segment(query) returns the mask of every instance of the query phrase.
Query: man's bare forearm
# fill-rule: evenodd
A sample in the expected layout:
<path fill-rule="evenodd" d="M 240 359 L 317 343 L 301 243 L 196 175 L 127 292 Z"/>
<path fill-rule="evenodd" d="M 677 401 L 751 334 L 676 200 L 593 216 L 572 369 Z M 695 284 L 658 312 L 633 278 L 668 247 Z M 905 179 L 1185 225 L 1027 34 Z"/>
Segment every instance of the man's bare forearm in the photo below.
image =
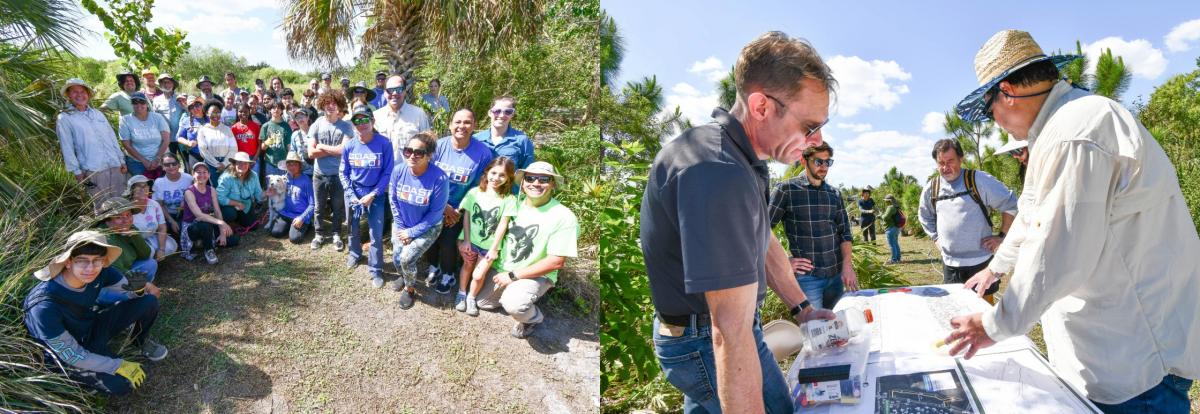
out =
<path fill-rule="evenodd" d="M 716 367 L 716 375 L 718 395 L 723 412 L 763 412 L 761 365 L 758 356 L 757 346 L 753 334 L 754 310 L 756 305 L 757 283 L 727 289 L 705 292 L 712 323 L 712 337 Z"/>

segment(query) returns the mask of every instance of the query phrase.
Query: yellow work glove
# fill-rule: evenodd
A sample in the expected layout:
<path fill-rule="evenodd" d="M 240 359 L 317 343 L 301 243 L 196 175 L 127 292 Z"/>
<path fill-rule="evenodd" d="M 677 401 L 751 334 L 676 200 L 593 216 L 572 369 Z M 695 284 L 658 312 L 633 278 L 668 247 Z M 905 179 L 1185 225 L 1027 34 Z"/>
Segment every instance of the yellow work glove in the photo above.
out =
<path fill-rule="evenodd" d="M 115 373 L 129 380 L 133 388 L 139 387 L 144 380 L 146 376 L 140 364 L 139 363 L 123 360 Z"/>

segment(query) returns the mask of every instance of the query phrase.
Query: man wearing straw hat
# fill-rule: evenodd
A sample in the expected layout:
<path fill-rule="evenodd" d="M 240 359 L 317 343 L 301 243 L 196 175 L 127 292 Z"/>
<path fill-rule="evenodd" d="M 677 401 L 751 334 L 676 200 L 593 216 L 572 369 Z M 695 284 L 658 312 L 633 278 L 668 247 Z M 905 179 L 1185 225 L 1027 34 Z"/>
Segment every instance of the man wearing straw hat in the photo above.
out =
<path fill-rule="evenodd" d="M 152 284 L 145 284 L 145 295 L 122 290 L 126 299 L 108 308 L 99 309 L 95 303 L 102 290 L 117 289 L 126 279 L 109 265 L 121 255 L 120 248 L 107 243 L 103 234 L 96 231 L 83 231 L 72 234 L 67 241 L 67 250 L 52 259 L 47 267 L 33 274 L 39 281 L 26 297 L 23 306 L 25 325 L 32 337 L 44 346 L 49 357 L 65 370 L 70 379 L 109 395 L 125 395 L 140 385 L 146 376 L 140 363 L 120 358 L 108 346 L 109 341 L 131 326 L 140 354 L 152 361 L 159 361 L 167 356 L 168 350 L 150 338 L 149 332 L 158 314 L 160 291 Z"/>
<path fill-rule="evenodd" d="M 101 202 L 111 197 L 118 196 L 123 190 L 126 179 L 125 156 L 118 144 L 115 132 L 102 113 L 88 105 L 94 91 L 81 79 L 68 79 L 61 92 L 71 105 L 57 117 L 56 130 L 67 171 L 74 175 L 77 181 L 83 185 L 93 200 L 95 209 L 99 210 Z"/>
<path fill-rule="evenodd" d="M 800 323 L 815 318 L 833 319 L 833 313 L 810 306 L 794 275 L 785 250 L 770 231 L 768 211 L 769 158 L 790 164 L 800 159 L 807 148 L 821 144 L 820 128 L 827 122 L 830 95 L 837 84 L 830 69 L 810 44 L 781 32 L 768 32 L 743 47 L 734 69 L 736 102 L 728 112 L 721 108 L 713 109 L 714 123 L 691 128 L 663 147 L 651 167 L 641 210 L 640 236 L 656 314 L 654 329 L 655 352 L 669 382 L 684 392 L 684 412 L 792 412 L 793 405 L 782 373 L 763 340 L 757 311 L 769 284 Z"/>
<path fill-rule="evenodd" d="M 968 122 L 993 119 L 1016 139 L 1028 141 L 1029 156 L 1026 183 L 1015 222 L 999 249 L 1016 261 L 995 261 L 972 281 L 983 287 L 1002 274 L 1011 274 L 1008 290 L 994 307 L 985 312 L 956 317 L 950 322 L 956 329 L 945 339 L 954 355 L 965 351 L 968 358 L 993 343 L 1028 332 L 1040 317 L 1050 360 L 1067 382 L 1081 389 L 1105 412 L 1188 412 L 1188 390 L 1200 371 L 1200 302 L 1194 299 L 1200 288 L 1200 244 L 1169 158 L 1151 135 L 1123 105 L 1060 81 L 1059 68 L 1078 56 L 1047 56 L 1027 32 L 1006 29 L 990 38 L 975 56 L 975 67 L 980 86 L 958 105 L 957 112 Z"/>
<path fill-rule="evenodd" d="M 517 322 L 510 332 L 511 336 L 522 339 L 531 335 L 535 327 L 545 319 L 536 303 L 557 281 L 558 272 L 564 265 L 567 258 L 577 257 L 578 220 L 573 212 L 553 197 L 553 191 L 565 184 L 565 180 L 548 161 L 533 162 L 525 169 L 518 170 L 515 179 L 522 188 L 524 196 L 507 231 L 501 255 L 485 276 L 478 303 L 479 309 L 492 310 L 502 307 Z"/>

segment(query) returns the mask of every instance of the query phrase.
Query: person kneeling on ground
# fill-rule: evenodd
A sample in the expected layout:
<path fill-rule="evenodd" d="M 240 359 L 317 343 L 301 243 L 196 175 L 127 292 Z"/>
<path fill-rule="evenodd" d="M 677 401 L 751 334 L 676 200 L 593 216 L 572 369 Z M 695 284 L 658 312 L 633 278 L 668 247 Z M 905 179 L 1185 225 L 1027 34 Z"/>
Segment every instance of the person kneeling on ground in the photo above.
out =
<path fill-rule="evenodd" d="M 517 321 L 510 333 L 515 338 L 526 338 L 531 334 L 535 326 L 543 321 L 544 315 L 534 303 L 556 283 L 558 270 L 564 266 L 567 257 L 577 257 L 578 221 L 574 213 L 552 196 L 552 191 L 565 181 L 548 162 L 538 161 L 517 172 L 517 180 L 525 197 L 518 207 L 505 239 L 499 263 L 488 272 L 478 305 L 483 310 L 493 310 L 500 306 Z"/>
<path fill-rule="evenodd" d="M 256 204 L 260 202 L 265 198 L 256 173 L 253 170 L 254 162 L 246 152 L 238 152 L 232 158 L 234 165 L 233 174 L 223 174 L 219 180 L 217 195 L 222 215 L 225 221 L 240 226 L 239 234 L 256 229 L 258 225 Z"/>
<path fill-rule="evenodd" d="M 289 152 L 285 160 L 279 168 L 287 171 L 287 182 L 284 205 L 277 213 L 275 220 L 269 226 L 271 236 L 281 239 L 285 234 L 292 243 L 298 244 L 309 230 L 314 210 L 313 201 L 314 197 L 311 178 L 302 173 L 303 162 L 299 154 L 294 152 Z M 271 188 L 266 192 L 271 193 Z"/>
<path fill-rule="evenodd" d="M 148 283 L 154 280 L 158 267 L 158 263 L 153 256 L 153 252 L 143 236 L 133 225 L 132 213 L 137 212 L 127 198 L 113 197 L 103 202 L 101 210 L 104 224 L 108 231 L 107 242 L 120 249 L 120 254 L 107 264 L 118 272 L 121 276 L 131 280 L 143 280 Z M 102 291 L 98 299 L 101 305 L 108 305 L 127 298 L 125 290 Z M 129 283 L 121 283 L 122 288 Z"/>
<path fill-rule="evenodd" d="M 71 235 L 67 242 L 68 249 L 53 259 L 47 267 L 34 273 L 39 282 L 26 297 L 23 307 L 25 325 L 31 336 L 45 347 L 48 358 L 52 358 L 71 380 L 109 395 L 125 395 L 142 384 L 146 375 L 139 363 L 119 358 L 108 346 L 109 339 L 131 327 L 141 354 L 152 361 L 159 361 L 167 356 L 168 350 L 150 338 L 149 332 L 158 314 L 160 291 L 152 284 L 146 284 L 144 294 L 124 292 L 126 299 L 100 312 L 95 306 L 102 290 L 117 289 L 125 280 L 120 273 L 108 265 L 118 260 L 123 250 L 106 242 L 104 235 L 96 231 L 82 231 Z"/>

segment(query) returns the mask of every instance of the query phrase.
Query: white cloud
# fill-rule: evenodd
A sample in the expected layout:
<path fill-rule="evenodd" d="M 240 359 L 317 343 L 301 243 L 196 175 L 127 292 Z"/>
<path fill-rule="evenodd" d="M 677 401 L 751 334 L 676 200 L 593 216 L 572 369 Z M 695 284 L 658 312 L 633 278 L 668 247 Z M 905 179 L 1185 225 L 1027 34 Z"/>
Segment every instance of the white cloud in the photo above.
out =
<path fill-rule="evenodd" d="M 688 72 L 699 75 L 711 82 L 717 82 L 728 74 L 728 70 L 721 61 L 714 56 L 710 56 L 706 60 L 694 62 Z"/>
<path fill-rule="evenodd" d="M 945 114 L 941 112 L 929 112 L 922 118 L 922 132 L 929 134 L 934 134 L 944 132 Z"/>
<path fill-rule="evenodd" d="M 701 124 L 711 120 L 712 111 L 718 104 L 718 93 L 711 89 L 706 92 L 702 92 L 688 83 L 682 82 L 674 85 L 664 99 L 664 112 L 672 112 L 678 106 L 683 115 L 689 119 L 693 124 Z"/>
<path fill-rule="evenodd" d="M 839 123 L 835 126 L 840 129 L 843 129 L 858 133 L 869 131 L 872 129 L 872 125 L 868 123 Z"/>
<path fill-rule="evenodd" d="M 900 102 L 900 96 L 909 92 L 908 86 L 902 82 L 911 79 L 911 74 L 907 72 L 895 61 L 865 60 L 856 56 L 845 56 L 837 55 L 827 61 L 839 85 L 837 94 L 836 107 L 837 115 L 849 117 L 861 110 L 879 108 L 885 110 L 889 110 Z"/>
<path fill-rule="evenodd" d="M 935 165 L 928 152 L 936 140 L 891 130 L 863 132 L 844 142 L 835 142 L 831 139 L 827 139 L 835 150 L 836 165 L 831 169 L 827 178 L 831 184 L 843 184 L 847 186 L 856 186 L 877 185 L 882 181 L 884 174 L 894 166 L 904 173 L 922 180 L 932 172 Z"/>
<path fill-rule="evenodd" d="M 178 14 L 159 14 L 153 21 L 160 26 L 176 28 L 188 32 L 189 37 L 217 35 L 227 36 L 247 32 L 258 32 L 266 28 L 265 22 L 257 17 L 244 17 L 236 15 L 217 13 L 189 14 L 186 19 L 181 19 Z"/>
<path fill-rule="evenodd" d="M 1200 40 L 1200 19 L 1196 19 L 1179 24 L 1174 27 L 1164 38 L 1164 42 L 1170 52 L 1180 52 L 1189 50 L 1189 42 Z"/>
<path fill-rule="evenodd" d="M 1143 39 L 1138 39 L 1127 41 L 1120 37 L 1105 37 L 1093 43 L 1084 45 L 1084 51 L 1089 60 L 1088 73 L 1094 73 L 1097 60 L 1104 49 L 1111 49 L 1114 57 L 1121 56 L 1133 75 L 1146 79 L 1153 80 L 1164 72 L 1168 63 L 1162 52 L 1152 46 L 1150 42 Z"/>

